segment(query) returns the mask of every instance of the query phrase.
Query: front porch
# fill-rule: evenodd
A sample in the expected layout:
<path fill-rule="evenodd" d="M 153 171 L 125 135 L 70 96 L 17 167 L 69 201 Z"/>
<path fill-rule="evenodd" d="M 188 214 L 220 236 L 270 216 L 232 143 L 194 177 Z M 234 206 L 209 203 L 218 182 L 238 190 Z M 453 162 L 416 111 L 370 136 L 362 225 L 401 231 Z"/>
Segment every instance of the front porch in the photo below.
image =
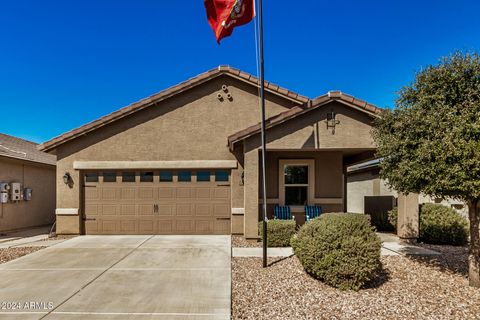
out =
<path fill-rule="evenodd" d="M 373 150 L 357 149 L 321 150 L 323 149 L 311 150 L 294 149 L 282 150 L 276 149 L 267 151 L 266 163 L 267 185 L 267 214 L 269 219 L 273 219 L 275 206 L 288 206 L 297 224 L 302 225 L 306 222 L 305 205 L 321 207 L 322 212 L 345 212 L 347 207 L 346 198 L 346 167 L 356 162 L 365 160 L 373 157 Z M 262 164 L 260 150 L 254 150 L 245 154 L 244 171 L 244 189 L 245 217 L 244 235 L 248 239 L 258 238 L 258 222 L 262 220 Z"/>

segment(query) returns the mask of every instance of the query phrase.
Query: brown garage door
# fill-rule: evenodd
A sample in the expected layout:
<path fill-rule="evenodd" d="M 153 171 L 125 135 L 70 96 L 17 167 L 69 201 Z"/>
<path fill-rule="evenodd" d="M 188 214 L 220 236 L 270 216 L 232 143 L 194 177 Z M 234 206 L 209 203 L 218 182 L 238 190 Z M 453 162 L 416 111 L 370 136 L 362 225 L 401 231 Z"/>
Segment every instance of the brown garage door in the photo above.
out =
<path fill-rule="evenodd" d="M 118 171 L 84 172 L 84 225 L 86 234 L 230 234 L 231 229 L 230 220 L 231 209 L 230 196 L 230 176 L 228 171 L 218 170 L 209 170 L 147 171 Z"/>

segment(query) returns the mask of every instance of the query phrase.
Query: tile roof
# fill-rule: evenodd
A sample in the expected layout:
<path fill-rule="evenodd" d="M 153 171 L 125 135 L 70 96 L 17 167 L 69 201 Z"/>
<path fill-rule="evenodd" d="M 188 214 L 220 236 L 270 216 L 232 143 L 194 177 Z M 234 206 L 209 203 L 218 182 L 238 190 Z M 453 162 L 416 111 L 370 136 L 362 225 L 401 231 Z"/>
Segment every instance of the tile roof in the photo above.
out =
<path fill-rule="evenodd" d="M 39 149 L 45 151 L 49 151 L 66 142 L 86 133 L 94 130 L 105 125 L 148 107 L 158 102 L 171 97 L 175 95 L 198 85 L 223 74 L 228 75 L 257 87 L 259 80 L 254 76 L 238 69 L 227 66 L 221 66 L 210 70 L 181 83 L 166 89 L 158 93 L 134 103 L 107 115 L 61 135 L 39 145 Z M 265 88 L 267 92 L 273 93 L 300 104 L 308 102 L 309 98 L 296 93 L 272 83 L 265 81 Z"/>
<path fill-rule="evenodd" d="M 358 99 L 350 95 L 342 93 L 341 91 L 330 91 L 326 94 L 318 97 L 299 106 L 296 106 L 286 111 L 266 119 L 266 127 L 267 129 L 282 123 L 319 107 L 333 101 L 337 101 L 368 114 L 373 117 L 378 117 L 383 110 L 384 109 L 378 107 L 363 100 Z M 261 124 L 257 122 L 257 124 L 242 130 L 228 137 L 228 142 L 230 149 L 233 149 L 233 145 L 237 142 L 256 134 L 261 131 Z"/>
<path fill-rule="evenodd" d="M 38 150 L 37 148 L 38 144 L 33 142 L 18 138 L 8 135 L 0 133 L 0 157 L 6 157 L 18 159 L 51 165 L 56 165 L 56 156 Z"/>

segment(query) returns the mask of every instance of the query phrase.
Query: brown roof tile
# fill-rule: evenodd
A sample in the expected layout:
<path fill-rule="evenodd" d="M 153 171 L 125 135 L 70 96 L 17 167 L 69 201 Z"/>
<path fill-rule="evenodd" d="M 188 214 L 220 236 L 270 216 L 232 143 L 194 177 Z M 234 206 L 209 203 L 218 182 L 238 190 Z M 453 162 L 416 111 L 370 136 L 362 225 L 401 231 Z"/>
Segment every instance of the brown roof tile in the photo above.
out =
<path fill-rule="evenodd" d="M 226 74 L 258 87 L 258 79 L 252 75 L 231 67 L 222 65 L 214 69 L 212 69 L 188 80 L 164 90 L 107 115 L 52 139 L 38 146 L 39 150 L 48 151 L 53 149 L 62 144 L 83 134 L 91 131 L 143 109 L 155 103 L 168 98 L 176 94 L 184 91 L 222 74 Z M 266 89 L 276 93 L 286 98 L 294 101 L 300 104 L 309 101 L 309 98 L 301 95 L 291 93 L 286 89 L 266 83 Z"/>
<path fill-rule="evenodd" d="M 384 110 L 380 108 L 366 102 L 366 101 L 358 99 L 350 95 L 345 94 L 340 91 L 331 91 L 326 94 L 318 97 L 299 106 L 294 107 L 281 113 L 266 119 L 266 129 L 270 128 L 318 107 L 332 101 L 340 101 L 346 104 L 359 109 L 367 113 L 373 117 L 376 117 Z M 228 142 L 230 149 L 233 149 L 234 144 L 245 139 L 246 138 L 256 134 L 261 130 L 261 126 L 259 122 L 258 124 L 251 126 L 236 133 L 228 137 Z"/>
<path fill-rule="evenodd" d="M 24 160 L 39 163 L 51 165 L 56 165 L 56 156 L 50 154 L 45 152 L 39 151 L 37 148 L 38 144 L 33 142 L 22 139 L 8 135 L 0 133 L 0 157 L 6 157 Z"/>

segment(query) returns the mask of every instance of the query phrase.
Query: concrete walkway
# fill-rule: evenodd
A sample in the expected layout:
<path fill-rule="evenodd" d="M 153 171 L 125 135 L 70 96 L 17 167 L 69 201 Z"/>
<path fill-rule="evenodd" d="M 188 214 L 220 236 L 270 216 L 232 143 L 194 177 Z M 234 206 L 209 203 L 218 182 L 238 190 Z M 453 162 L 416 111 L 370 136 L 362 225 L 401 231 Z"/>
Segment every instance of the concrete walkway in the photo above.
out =
<path fill-rule="evenodd" d="M 377 233 L 382 242 L 381 255 L 384 256 L 413 255 L 439 255 L 440 253 L 417 246 L 403 243 L 396 235 L 385 233 Z M 262 257 L 263 255 L 262 247 L 245 248 L 232 248 L 232 257 Z M 284 248 L 268 248 L 267 253 L 268 257 L 287 257 L 293 255 L 293 249 L 289 246 Z"/>
<path fill-rule="evenodd" d="M 33 246 L 48 246 L 56 244 L 64 240 L 52 240 L 48 241 L 49 232 L 51 227 L 47 226 L 48 227 L 43 227 L 35 228 L 14 232 L 8 233 L 4 235 L 0 236 L 0 248 L 22 247 Z M 55 242 L 49 242 L 53 241 Z M 40 244 L 43 243 L 43 245 Z"/>
<path fill-rule="evenodd" d="M 17 319 L 230 319 L 231 293 L 231 255 L 230 236 L 80 236 L 20 258 L 0 265 L 0 275 L 2 282 L 0 289 L 0 301 L 18 303 L 5 310 L 0 310 L 0 318 Z"/>

